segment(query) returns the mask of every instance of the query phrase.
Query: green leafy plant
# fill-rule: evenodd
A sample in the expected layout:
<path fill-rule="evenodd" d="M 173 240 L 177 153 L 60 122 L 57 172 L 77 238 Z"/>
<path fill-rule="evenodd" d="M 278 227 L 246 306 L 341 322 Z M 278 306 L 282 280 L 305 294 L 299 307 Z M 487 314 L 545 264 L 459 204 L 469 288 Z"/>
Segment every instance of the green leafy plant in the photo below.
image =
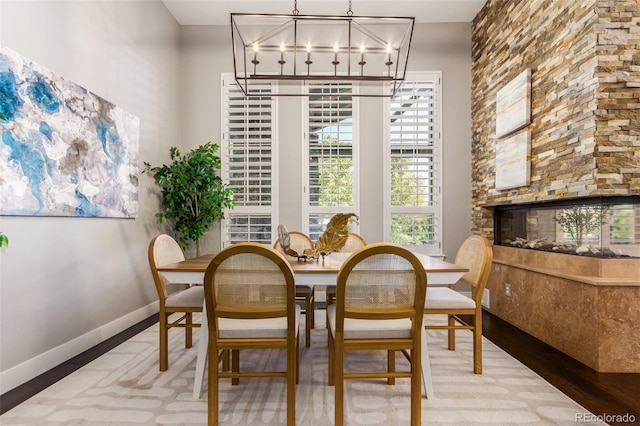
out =
<path fill-rule="evenodd" d="M 6 235 L 1 232 L 0 233 L 0 247 L 7 247 L 9 242 L 8 238 Z"/>
<path fill-rule="evenodd" d="M 225 208 L 232 208 L 234 204 L 232 191 L 222 180 L 219 175 L 221 161 L 217 154 L 219 146 L 210 142 L 194 149 L 183 156 L 176 147 L 171 147 L 170 151 L 172 163 L 153 168 L 148 162 L 144 162 L 144 168 L 143 173 L 148 172 L 152 174 L 161 191 L 162 203 L 165 210 L 156 214 L 157 222 L 162 223 L 163 219 L 173 220 L 179 243 L 185 250 L 189 248 L 191 240 L 196 242 L 196 253 L 200 256 L 200 241 L 215 219 L 224 217 L 223 212 Z"/>

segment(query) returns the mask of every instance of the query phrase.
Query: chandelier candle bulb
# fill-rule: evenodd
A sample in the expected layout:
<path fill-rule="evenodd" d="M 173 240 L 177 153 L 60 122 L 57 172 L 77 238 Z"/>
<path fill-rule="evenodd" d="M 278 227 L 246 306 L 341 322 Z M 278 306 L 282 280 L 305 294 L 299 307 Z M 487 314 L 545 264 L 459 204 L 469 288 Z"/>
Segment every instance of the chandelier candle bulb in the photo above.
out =
<path fill-rule="evenodd" d="M 286 62 L 284 59 L 285 46 L 284 42 L 281 42 L 280 47 L 280 59 L 278 62 L 278 63 L 280 66 L 280 74 L 283 75 L 284 69 L 283 71 L 283 67 Z"/>
<path fill-rule="evenodd" d="M 257 59 L 257 55 L 259 50 L 259 47 L 257 43 L 253 45 L 253 53 L 254 51 L 252 63 L 255 65 L 255 64 L 259 63 Z"/>
<path fill-rule="evenodd" d="M 339 63 L 338 58 L 338 54 L 339 48 L 337 42 L 334 46 L 334 60 L 332 63 L 334 67 L 334 76 L 337 76 L 337 66 Z"/>
<path fill-rule="evenodd" d="M 305 62 L 305 63 L 307 66 L 307 74 L 309 77 L 310 73 L 310 65 L 313 63 L 310 58 L 311 56 L 311 45 L 312 44 L 308 43 L 306 48 L 307 54 L 307 59 Z"/>

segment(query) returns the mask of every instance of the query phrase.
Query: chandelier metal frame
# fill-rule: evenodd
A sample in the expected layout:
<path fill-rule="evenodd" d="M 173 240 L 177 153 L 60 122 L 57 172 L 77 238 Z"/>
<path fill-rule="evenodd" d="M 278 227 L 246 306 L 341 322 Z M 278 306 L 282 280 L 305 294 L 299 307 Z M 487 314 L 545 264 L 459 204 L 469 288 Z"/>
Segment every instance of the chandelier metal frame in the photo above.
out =
<path fill-rule="evenodd" d="M 231 13 L 231 37 L 233 48 L 233 60 L 235 80 L 245 96 L 264 96 L 264 82 L 280 82 L 278 89 L 271 91 L 268 96 L 314 96 L 300 88 L 306 85 L 292 84 L 287 90 L 283 87 L 292 82 L 368 82 L 376 86 L 388 84 L 389 88 L 352 92 L 348 96 L 377 97 L 394 97 L 405 78 L 415 19 L 410 17 L 354 16 L 349 2 L 349 9 L 345 16 L 322 15 L 300 15 L 296 3 L 291 15 L 240 13 Z"/>

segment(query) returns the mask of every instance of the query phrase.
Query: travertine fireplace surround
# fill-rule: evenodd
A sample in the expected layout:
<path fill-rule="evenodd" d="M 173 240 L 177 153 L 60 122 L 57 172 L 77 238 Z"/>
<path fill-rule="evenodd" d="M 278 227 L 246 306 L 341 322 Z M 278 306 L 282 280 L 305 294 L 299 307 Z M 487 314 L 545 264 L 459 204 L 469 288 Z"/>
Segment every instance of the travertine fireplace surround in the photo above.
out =
<path fill-rule="evenodd" d="M 640 372 L 640 259 L 602 259 L 499 246 L 493 245 L 494 261 L 488 285 L 490 311 L 523 330 L 600 372 Z M 510 298 L 505 295 L 505 284 L 510 284 Z"/>
<path fill-rule="evenodd" d="M 538 0 L 489 0 L 473 21 L 472 40 L 472 172 L 473 232 L 493 240 L 493 206 L 596 196 L 623 196 L 640 194 L 640 6 L 636 0 Z M 522 249 L 494 246 L 494 264 L 488 287 L 491 294 L 490 311 L 597 370 L 611 372 L 640 372 L 640 349 L 637 337 L 640 333 L 640 268 L 636 260 L 583 259 L 579 257 L 552 253 L 535 253 Z M 495 101 L 497 91 L 526 68 L 531 68 L 531 123 L 524 130 L 531 130 L 531 183 L 527 186 L 501 191 L 495 189 Z M 504 295 L 504 283 L 512 284 L 511 299 Z M 605 275 L 620 270 L 628 271 L 627 277 Z M 566 272 L 567 265 L 577 268 L 573 273 Z M 526 260 L 523 253 L 535 255 Z"/>

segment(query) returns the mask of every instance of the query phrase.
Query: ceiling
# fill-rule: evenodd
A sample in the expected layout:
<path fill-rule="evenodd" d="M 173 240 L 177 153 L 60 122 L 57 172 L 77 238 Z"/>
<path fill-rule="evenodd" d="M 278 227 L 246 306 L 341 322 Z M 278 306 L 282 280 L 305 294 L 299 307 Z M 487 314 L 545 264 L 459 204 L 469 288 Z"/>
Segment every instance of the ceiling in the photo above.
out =
<path fill-rule="evenodd" d="M 351 8 L 355 16 L 382 16 L 415 17 L 417 23 L 471 22 L 487 0 L 352 0 Z M 266 13 L 290 15 L 294 7 L 294 0 L 161 0 L 180 25 L 230 25 L 230 13 Z M 349 0 L 298 0 L 297 7 L 301 15 L 335 15 L 344 16 L 349 8 Z"/>

